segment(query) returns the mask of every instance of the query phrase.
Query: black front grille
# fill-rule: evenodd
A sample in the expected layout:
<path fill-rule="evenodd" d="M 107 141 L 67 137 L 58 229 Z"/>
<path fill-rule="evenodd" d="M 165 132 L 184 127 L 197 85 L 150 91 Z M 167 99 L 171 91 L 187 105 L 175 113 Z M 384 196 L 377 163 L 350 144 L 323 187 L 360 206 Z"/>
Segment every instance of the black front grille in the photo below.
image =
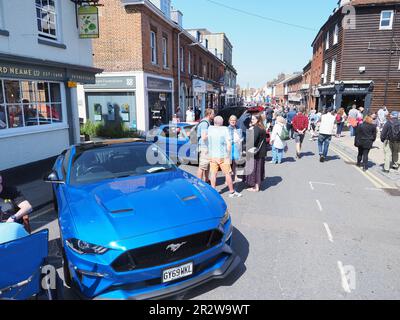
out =
<path fill-rule="evenodd" d="M 164 265 L 188 258 L 210 249 L 221 243 L 223 237 L 223 233 L 217 229 L 208 231 L 160 243 L 153 245 L 132 250 L 126 252 L 117 258 L 112 264 L 113 269 L 117 272 L 128 272 L 134 270 L 149 268 Z M 166 249 L 171 245 L 176 245 L 178 244 L 182 244 L 182 246 L 174 252 L 170 249 Z"/>

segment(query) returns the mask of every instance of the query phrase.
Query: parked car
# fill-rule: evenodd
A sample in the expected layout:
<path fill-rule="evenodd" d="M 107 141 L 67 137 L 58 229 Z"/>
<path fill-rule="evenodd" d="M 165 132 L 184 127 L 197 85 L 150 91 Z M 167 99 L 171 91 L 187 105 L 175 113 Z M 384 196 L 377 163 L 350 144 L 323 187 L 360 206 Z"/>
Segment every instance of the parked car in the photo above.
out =
<path fill-rule="evenodd" d="M 190 137 L 191 131 L 195 129 L 196 126 L 193 124 L 183 123 L 179 123 L 175 125 L 163 125 L 159 128 L 153 130 L 152 134 L 152 138 L 155 143 L 166 153 L 169 158 L 177 163 L 187 163 L 198 164 L 198 159 L 197 144 L 190 144 Z"/>
<path fill-rule="evenodd" d="M 56 206 L 58 210 L 64 268 L 64 276 L 67 286 L 73 286 L 85 298 L 110 299 L 142 299 L 167 297 L 194 287 L 210 280 L 224 278 L 237 266 L 240 260 L 231 248 L 233 228 L 227 206 L 217 191 L 188 173 L 175 166 L 157 144 L 138 141 L 124 143 L 107 142 L 73 146 L 58 157 L 52 171 L 44 180 L 53 184 Z"/>

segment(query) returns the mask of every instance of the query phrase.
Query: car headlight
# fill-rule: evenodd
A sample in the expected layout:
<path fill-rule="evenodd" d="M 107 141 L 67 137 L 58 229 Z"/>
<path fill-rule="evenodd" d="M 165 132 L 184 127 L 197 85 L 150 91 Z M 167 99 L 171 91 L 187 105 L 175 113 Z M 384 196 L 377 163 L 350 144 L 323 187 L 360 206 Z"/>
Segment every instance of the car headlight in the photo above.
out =
<path fill-rule="evenodd" d="M 109 249 L 104 247 L 92 244 L 89 243 L 82 240 L 74 239 L 70 239 L 66 241 L 67 244 L 71 249 L 79 254 L 96 254 L 101 255 L 107 252 Z"/>
<path fill-rule="evenodd" d="M 228 210 L 227 209 L 223 217 L 220 222 L 222 225 L 225 225 L 228 221 L 230 218 L 230 214 Z"/>

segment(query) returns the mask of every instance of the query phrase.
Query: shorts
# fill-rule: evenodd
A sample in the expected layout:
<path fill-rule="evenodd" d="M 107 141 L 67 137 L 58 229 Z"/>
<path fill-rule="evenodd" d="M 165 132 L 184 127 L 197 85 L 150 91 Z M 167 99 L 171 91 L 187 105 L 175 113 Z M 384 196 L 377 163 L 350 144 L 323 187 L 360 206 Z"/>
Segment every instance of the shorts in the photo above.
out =
<path fill-rule="evenodd" d="M 215 174 L 218 173 L 219 169 L 226 175 L 230 174 L 232 173 L 231 164 L 229 160 L 223 159 L 212 159 L 210 163 L 210 171 Z"/>
<path fill-rule="evenodd" d="M 304 140 L 305 136 L 305 134 L 300 134 L 296 132 L 295 131 L 294 136 L 295 142 L 298 143 L 302 144 Z"/>
<path fill-rule="evenodd" d="M 200 148 L 199 155 L 199 169 L 204 170 L 202 171 L 207 171 L 209 170 L 210 162 L 208 151 L 206 148 Z"/>

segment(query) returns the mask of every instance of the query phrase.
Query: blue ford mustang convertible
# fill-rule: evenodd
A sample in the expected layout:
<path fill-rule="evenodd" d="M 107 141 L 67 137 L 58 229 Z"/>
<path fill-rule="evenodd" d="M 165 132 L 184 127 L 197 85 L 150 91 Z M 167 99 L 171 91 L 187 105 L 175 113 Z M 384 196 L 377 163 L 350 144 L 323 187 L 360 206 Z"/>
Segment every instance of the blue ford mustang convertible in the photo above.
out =
<path fill-rule="evenodd" d="M 44 180 L 53 184 L 54 197 L 59 216 L 64 264 L 64 275 L 66 284 L 77 289 L 84 298 L 111 299 L 138 299 L 165 298 L 185 291 L 213 279 L 225 278 L 240 262 L 231 247 L 232 225 L 226 204 L 217 192 L 193 176 L 177 168 L 157 146 L 150 143 L 132 141 L 124 143 L 107 143 L 73 146 L 58 157 L 52 171 Z"/>

